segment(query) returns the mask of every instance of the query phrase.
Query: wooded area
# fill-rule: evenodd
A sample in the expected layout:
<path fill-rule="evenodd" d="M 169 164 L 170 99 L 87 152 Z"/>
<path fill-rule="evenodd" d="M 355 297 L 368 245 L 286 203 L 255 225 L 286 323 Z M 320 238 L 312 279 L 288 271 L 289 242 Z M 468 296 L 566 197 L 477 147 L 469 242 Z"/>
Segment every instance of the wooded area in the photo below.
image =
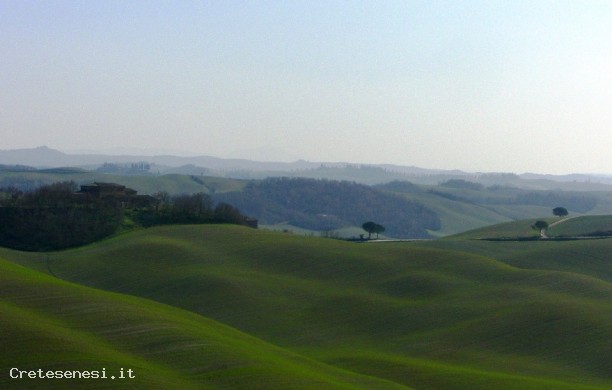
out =
<path fill-rule="evenodd" d="M 99 198 L 76 195 L 77 185 L 73 182 L 64 182 L 41 187 L 31 192 L 23 192 L 13 189 L 0 189 L 0 245 L 17 249 L 35 251 L 54 250 L 86 244 L 112 234 L 122 224 L 124 209 L 112 198 Z"/>
<path fill-rule="evenodd" d="M 350 226 L 361 226 L 364 221 L 374 220 L 382 223 L 386 227 L 386 231 L 391 237 L 429 238 L 428 230 L 439 230 L 440 222 L 436 213 L 420 204 L 402 197 L 352 182 L 296 178 L 270 178 L 265 180 L 250 182 L 243 191 L 216 195 L 215 199 L 233 204 L 247 214 L 258 218 L 261 223 L 268 224 L 285 223 L 303 228 L 324 231 Z"/>
<path fill-rule="evenodd" d="M 226 203 L 220 203 L 215 206 L 209 195 L 202 193 L 187 195 L 180 195 L 172 197 L 166 193 L 159 193 L 152 197 L 136 195 L 136 191 L 111 183 L 98 183 L 82 186 L 80 192 L 75 182 L 61 182 L 41 187 L 33 191 L 26 192 L 13 188 L 0 188 L 0 246 L 29 251 L 40 251 L 55 250 L 87 244 L 111 235 L 122 225 L 127 214 L 136 224 L 146 227 L 160 224 L 205 223 L 222 223 L 239 224 L 257 227 L 257 221 L 242 215 L 238 209 Z"/>

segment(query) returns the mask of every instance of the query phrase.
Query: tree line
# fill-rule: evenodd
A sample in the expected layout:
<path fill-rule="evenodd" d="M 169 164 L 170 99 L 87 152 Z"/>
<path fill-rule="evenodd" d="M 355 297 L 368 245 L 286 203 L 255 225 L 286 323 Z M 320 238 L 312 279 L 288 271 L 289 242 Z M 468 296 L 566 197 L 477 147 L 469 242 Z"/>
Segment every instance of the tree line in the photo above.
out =
<path fill-rule="evenodd" d="M 159 192 L 151 196 L 156 200 L 153 202 L 154 206 L 143 209 L 133 211 L 134 219 L 140 224 L 146 227 L 163 224 L 187 224 L 210 223 L 224 223 L 254 226 L 254 221 L 241 213 L 240 210 L 228 203 L 222 202 L 215 204 L 211 197 L 207 193 L 184 194 L 171 196 L 166 192 Z"/>
<path fill-rule="evenodd" d="M 146 205 L 141 202 L 126 205 L 125 199 L 111 196 L 97 197 L 77 192 L 78 186 L 73 182 L 63 182 L 42 186 L 32 191 L 23 191 L 13 187 L 0 188 L 0 246 L 29 251 L 57 250 L 87 244 L 108 236 L 116 232 L 123 224 L 125 216 L 129 216 L 136 224 L 146 227 L 162 224 L 205 223 L 220 223 L 241 224 L 253 226 L 255 222 L 240 213 L 238 209 L 228 203 L 219 203 L 215 205 L 209 195 L 203 193 L 172 196 L 166 193 L 155 194 Z"/>
<path fill-rule="evenodd" d="M 78 186 L 73 182 L 63 182 L 40 187 L 33 191 L 25 192 L 12 188 L 4 188 L 0 190 L 0 245 L 21 250 L 35 251 L 54 250 L 81 245 L 98 240 L 115 232 L 122 223 L 125 211 L 110 199 L 101 199 L 74 196 Z"/>

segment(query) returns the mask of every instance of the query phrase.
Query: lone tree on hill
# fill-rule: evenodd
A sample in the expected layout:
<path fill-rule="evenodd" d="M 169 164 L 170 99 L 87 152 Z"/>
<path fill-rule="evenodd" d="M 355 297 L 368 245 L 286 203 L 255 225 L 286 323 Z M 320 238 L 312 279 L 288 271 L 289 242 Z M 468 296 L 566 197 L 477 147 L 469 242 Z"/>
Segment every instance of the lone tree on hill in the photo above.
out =
<path fill-rule="evenodd" d="M 379 237 L 379 233 L 383 233 L 386 229 L 385 227 L 381 225 L 377 225 L 377 230 L 375 232 L 377 236 L 376 238 L 378 239 Z"/>
<path fill-rule="evenodd" d="M 371 235 L 372 233 L 376 233 L 376 238 L 378 239 L 379 232 L 380 233 L 381 233 L 385 231 L 385 227 L 381 225 L 371 221 L 368 221 L 362 225 L 362 227 L 368 234 L 368 239 L 371 239 Z"/>
<path fill-rule="evenodd" d="M 541 220 L 537 220 L 531 227 L 535 230 L 539 230 L 541 238 L 546 238 L 546 230 L 549 226 L 549 224 L 545 221 Z"/>
<path fill-rule="evenodd" d="M 557 207 L 553 209 L 553 215 L 561 217 L 567 216 L 568 215 L 568 211 L 566 208 L 562 207 Z"/>

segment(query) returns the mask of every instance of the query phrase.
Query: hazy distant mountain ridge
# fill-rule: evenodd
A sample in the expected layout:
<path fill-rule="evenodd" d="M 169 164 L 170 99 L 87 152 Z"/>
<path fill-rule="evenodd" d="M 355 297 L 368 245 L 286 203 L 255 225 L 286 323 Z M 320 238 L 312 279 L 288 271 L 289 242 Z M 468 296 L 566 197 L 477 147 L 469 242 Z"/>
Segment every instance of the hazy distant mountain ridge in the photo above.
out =
<path fill-rule="evenodd" d="M 0 164 L 11 165 L 19 164 L 42 168 L 69 166 L 85 166 L 100 165 L 106 163 L 126 163 L 142 161 L 164 166 L 175 167 L 187 165 L 194 165 L 212 169 L 235 170 L 239 169 L 256 170 L 280 170 L 303 169 L 317 167 L 321 164 L 299 161 L 293 163 L 273 162 L 262 162 L 240 159 L 226 159 L 209 156 L 197 156 L 147 155 L 119 155 L 97 154 L 69 154 L 43 146 L 35 148 L 30 149 L 0 150 Z"/>
<path fill-rule="evenodd" d="M 0 165 L 41 168 L 78 167 L 94 170 L 105 164 L 126 164 L 144 162 L 151 164 L 150 174 L 176 173 L 191 174 L 197 173 L 237 178 L 255 179 L 276 176 L 304 177 L 354 181 L 367 184 L 378 184 L 398 180 L 412 180 L 424 184 L 436 184 L 450 178 L 460 177 L 490 185 L 517 185 L 516 181 L 527 180 L 534 182 L 546 181 L 588 183 L 593 190 L 597 183 L 612 185 L 612 174 L 580 174 L 556 175 L 525 173 L 520 175 L 500 173 L 470 173 L 458 170 L 442 170 L 390 164 L 358 164 L 342 162 L 313 162 L 302 160 L 291 162 L 280 162 L 256 161 L 244 159 L 232 159 L 209 156 L 138 155 L 80 154 L 69 154 L 44 146 L 35 148 L 7 150 L 0 150 Z"/>

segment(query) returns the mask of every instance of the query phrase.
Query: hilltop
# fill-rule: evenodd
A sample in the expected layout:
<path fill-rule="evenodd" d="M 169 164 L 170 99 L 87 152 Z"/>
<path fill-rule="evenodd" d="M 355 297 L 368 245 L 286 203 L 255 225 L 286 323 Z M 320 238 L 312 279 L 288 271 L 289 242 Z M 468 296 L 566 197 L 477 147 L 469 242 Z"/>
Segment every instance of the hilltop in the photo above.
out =
<path fill-rule="evenodd" d="M 581 239 L 607 237 L 612 236 L 612 215 L 591 215 L 587 216 L 566 217 L 562 218 L 551 217 L 543 218 L 550 226 L 546 230 L 547 239 L 551 240 L 560 239 Z M 506 240 L 535 239 L 540 238 L 540 234 L 539 230 L 534 230 L 533 225 L 539 219 L 533 218 L 532 219 L 522 220 L 493 225 L 460 233 L 459 234 L 447 237 L 447 239 L 480 239 L 508 239 Z"/>

